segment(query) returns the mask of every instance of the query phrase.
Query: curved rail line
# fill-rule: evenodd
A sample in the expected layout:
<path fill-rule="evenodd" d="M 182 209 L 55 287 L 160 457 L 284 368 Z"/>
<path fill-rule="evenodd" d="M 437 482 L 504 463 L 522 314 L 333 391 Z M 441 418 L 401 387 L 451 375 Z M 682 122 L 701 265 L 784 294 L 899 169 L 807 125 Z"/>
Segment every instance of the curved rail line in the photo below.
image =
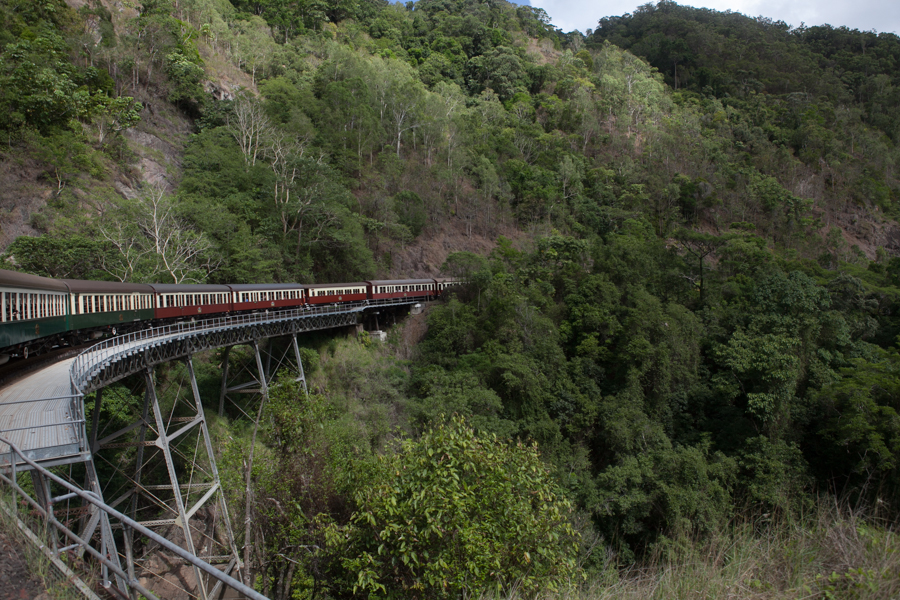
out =
<path fill-rule="evenodd" d="M 245 343 L 257 339 L 353 325 L 357 323 L 359 314 L 369 309 L 416 304 L 421 299 L 388 299 L 292 310 L 235 315 L 191 322 L 186 321 L 109 338 L 91 346 L 74 358 L 59 362 L 13 383 L 0 391 L 0 435 L 9 438 L 32 459 L 52 465 L 83 461 L 90 452 L 85 423 L 84 395 L 147 368 L 205 350 Z M 13 460 L 7 444 L 0 446 L 0 466 Z M 68 362 L 68 371 L 62 370 Z"/>

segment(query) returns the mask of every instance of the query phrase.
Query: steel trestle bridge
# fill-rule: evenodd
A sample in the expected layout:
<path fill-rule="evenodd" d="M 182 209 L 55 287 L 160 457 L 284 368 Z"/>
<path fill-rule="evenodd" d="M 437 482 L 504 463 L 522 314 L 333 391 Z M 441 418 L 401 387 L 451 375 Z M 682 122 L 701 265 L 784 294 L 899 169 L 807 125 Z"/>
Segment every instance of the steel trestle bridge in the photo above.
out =
<path fill-rule="evenodd" d="M 233 534 L 192 358 L 195 353 L 224 347 L 219 407 L 222 416 L 228 399 L 239 413 L 249 417 L 249 399 L 263 400 L 275 371 L 288 367 L 306 390 L 306 381 L 296 335 L 306 332 L 356 326 L 367 311 L 404 309 L 421 300 L 400 298 L 274 312 L 262 312 L 175 323 L 104 340 L 73 358 L 55 363 L 0 390 L 0 479 L 12 489 L 14 513 L 20 497 L 44 523 L 50 558 L 91 556 L 100 563 L 101 585 L 111 594 L 125 599 L 171 597 L 207 599 L 229 597 L 264 598 L 244 582 L 243 564 Z M 106 387 L 126 379 L 143 383 L 142 417 L 107 434 L 100 420 Z M 136 536 L 146 548 L 155 548 L 183 565 L 172 582 L 171 567 L 134 554 Z M 232 349 L 241 345 L 253 350 L 250 363 L 230 370 Z M 111 464 L 101 451 L 108 449 L 124 452 L 128 464 Z M 172 362 L 165 375 L 171 389 L 160 389 L 156 368 Z M 93 393 L 90 430 L 87 425 L 85 397 Z M 32 490 L 21 486 L 19 474 L 30 472 Z M 73 472 L 84 478 L 73 482 Z M 287 340 L 281 348 L 274 340 Z M 68 479 L 59 472 L 68 468 Z"/>

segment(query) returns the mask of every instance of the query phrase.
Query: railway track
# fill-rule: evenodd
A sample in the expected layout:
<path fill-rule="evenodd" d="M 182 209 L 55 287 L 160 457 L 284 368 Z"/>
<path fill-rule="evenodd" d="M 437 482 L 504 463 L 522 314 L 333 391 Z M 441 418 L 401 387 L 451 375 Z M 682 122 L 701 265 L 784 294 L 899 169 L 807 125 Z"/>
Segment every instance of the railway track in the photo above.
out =
<path fill-rule="evenodd" d="M 12 359 L 0 367 L 0 389 L 35 371 L 62 360 L 76 356 L 84 350 L 97 342 L 95 341 L 76 346 L 65 346 L 57 348 L 45 353 L 24 358 L 18 358 Z"/>

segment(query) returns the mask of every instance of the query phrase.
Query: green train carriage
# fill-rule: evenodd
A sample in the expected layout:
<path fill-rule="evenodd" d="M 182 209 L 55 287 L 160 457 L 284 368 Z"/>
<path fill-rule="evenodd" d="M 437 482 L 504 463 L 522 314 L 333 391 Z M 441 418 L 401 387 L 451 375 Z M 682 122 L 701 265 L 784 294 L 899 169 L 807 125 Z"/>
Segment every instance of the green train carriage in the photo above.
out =
<path fill-rule="evenodd" d="M 0 365 L 14 355 L 26 357 L 30 354 L 40 353 L 64 343 L 75 345 L 110 334 L 122 333 L 141 328 L 142 322 L 154 320 L 154 293 L 149 285 L 99 281 L 57 280 L 0 269 L 0 361 Z"/>
<path fill-rule="evenodd" d="M 86 281 L 67 279 L 63 281 L 69 291 L 69 330 L 82 341 L 86 338 L 96 337 L 108 329 L 112 333 L 124 333 L 141 327 L 140 321 L 152 321 L 154 317 L 154 291 L 149 285 L 116 282 L 94 281 Z"/>
<path fill-rule="evenodd" d="M 0 359 L 0 363 L 6 362 L 12 353 L 21 354 L 27 357 L 28 353 L 45 350 L 54 345 L 54 341 L 67 334 L 70 329 L 68 318 L 68 304 L 69 290 L 65 283 L 47 278 L 4 270 L 0 270 L 0 348 L 4 349 Z"/>

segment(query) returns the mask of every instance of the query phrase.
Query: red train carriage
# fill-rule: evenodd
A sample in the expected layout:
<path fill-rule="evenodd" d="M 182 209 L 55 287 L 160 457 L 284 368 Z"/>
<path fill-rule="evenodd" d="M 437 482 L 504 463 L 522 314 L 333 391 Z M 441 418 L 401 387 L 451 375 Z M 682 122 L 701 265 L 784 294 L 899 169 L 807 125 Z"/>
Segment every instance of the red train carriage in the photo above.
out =
<path fill-rule="evenodd" d="M 357 282 L 353 283 L 315 284 L 303 286 L 306 288 L 306 301 L 310 304 L 330 304 L 340 302 L 346 302 L 363 301 L 368 298 L 367 282 Z"/>
<path fill-rule="evenodd" d="M 304 286 L 297 284 L 232 284 L 228 286 L 232 291 L 232 301 L 235 311 L 256 310 L 274 310 L 301 307 L 305 302 L 304 295 Z"/>
<path fill-rule="evenodd" d="M 190 317 L 213 314 L 226 313 L 232 310 L 232 291 L 228 286 L 202 284 L 198 285 L 176 284 L 149 284 L 155 294 L 155 318 L 160 319 Z"/>
<path fill-rule="evenodd" d="M 444 292 L 450 288 L 455 287 L 461 285 L 461 281 L 456 279 L 450 278 L 439 278 L 435 279 L 436 285 L 436 296 L 440 297 L 444 297 Z"/>
<path fill-rule="evenodd" d="M 436 282 L 434 279 L 413 279 L 411 280 L 375 280 L 367 282 L 370 288 L 370 297 L 375 300 L 384 299 L 407 298 L 421 298 L 428 301 L 437 295 Z"/>

